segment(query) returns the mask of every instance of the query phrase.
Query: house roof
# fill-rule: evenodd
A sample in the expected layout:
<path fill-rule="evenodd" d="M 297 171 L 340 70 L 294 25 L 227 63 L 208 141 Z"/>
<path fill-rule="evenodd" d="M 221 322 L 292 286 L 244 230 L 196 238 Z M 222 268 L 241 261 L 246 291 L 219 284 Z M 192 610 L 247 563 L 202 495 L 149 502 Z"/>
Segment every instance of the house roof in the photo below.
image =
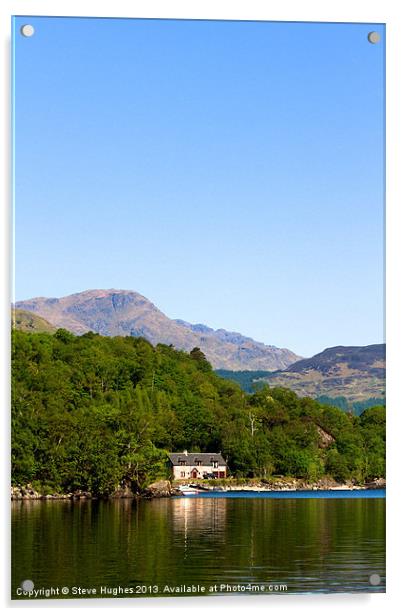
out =
<path fill-rule="evenodd" d="M 221 454 L 222 453 L 189 453 L 181 452 L 179 453 L 170 453 L 169 458 L 174 466 L 183 465 L 179 462 L 185 462 L 185 466 L 196 466 L 197 461 L 201 462 L 202 466 L 210 466 L 214 462 L 218 462 L 219 465 L 226 465 L 226 462 Z"/>

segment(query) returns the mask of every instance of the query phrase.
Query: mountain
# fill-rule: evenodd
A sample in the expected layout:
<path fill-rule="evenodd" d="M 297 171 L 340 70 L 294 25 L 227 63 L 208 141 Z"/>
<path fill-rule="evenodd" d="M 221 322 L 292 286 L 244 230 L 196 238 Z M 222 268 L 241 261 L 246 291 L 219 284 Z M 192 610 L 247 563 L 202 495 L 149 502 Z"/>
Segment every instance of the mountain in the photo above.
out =
<path fill-rule="evenodd" d="M 255 383 L 262 383 L 266 382 L 271 386 L 283 386 L 291 389 L 301 396 L 307 396 L 315 398 L 334 398 L 343 397 L 350 403 L 355 403 L 373 398 L 384 398 L 385 392 L 385 343 L 359 347 L 353 346 L 348 347 L 342 346 L 328 348 L 311 358 L 299 360 L 283 370 L 255 379 Z"/>
<path fill-rule="evenodd" d="M 31 312 L 19 309 L 12 309 L 12 327 L 15 329 L 26 332 L 37 333 L 54 333 L 58 329 L 41 317 Z"/>
<path fill-rule="evenodd" d="M 230 370 L 263 370 L 274 371 L 284 369 L 301 358 L 289 350 L 266 345 L 237 333 L 221 329 L 215 330 L 202 324 L 193 325 L 185 321 L 170 319 L 145 297 L 134 291 L 112 290 L 90 290 L 60 298 L 48 298 L 42 297 L 16 302 L 15 307 L 20 310 L 29 311 L 44 318 L 58 328 L 64 328 L 78 334 L 92 331 L 109 336 L 127 336 L 144 337 L 154 345 L 160 343 L 171 345 L 178 349 L 189 351 L 195 347 L 200 347 L 214 368 L 220 368 Z"/>

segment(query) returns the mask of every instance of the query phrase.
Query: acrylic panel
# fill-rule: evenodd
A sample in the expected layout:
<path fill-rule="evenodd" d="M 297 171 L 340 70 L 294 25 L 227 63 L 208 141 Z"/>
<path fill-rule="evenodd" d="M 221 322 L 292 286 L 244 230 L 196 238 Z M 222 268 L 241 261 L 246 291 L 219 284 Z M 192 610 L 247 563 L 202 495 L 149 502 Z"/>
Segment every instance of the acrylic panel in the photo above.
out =
<path fill-rule="evenodd" d="M 21 600 L 275 594 L 385 592 L 385 345 L 383 320 L 385 26 L 381 24 L 36 17 L 13 17 L 13 108 L 14 292 L 12 314 L 12 598 Z"/>

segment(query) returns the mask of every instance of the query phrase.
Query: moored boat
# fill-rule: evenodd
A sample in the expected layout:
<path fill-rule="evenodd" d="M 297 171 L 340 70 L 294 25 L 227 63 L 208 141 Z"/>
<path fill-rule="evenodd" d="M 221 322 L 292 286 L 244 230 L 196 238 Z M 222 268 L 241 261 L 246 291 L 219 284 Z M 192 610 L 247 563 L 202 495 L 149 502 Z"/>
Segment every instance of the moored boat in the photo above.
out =
<path fill-rule="evenodd" d="M 179 487 L 178 485 L 178 489 L 184 496 L 188 495 L 192 495 L 197 494 L 201 492 L 202 491 L 192 486 L 186 485 L 180 485 Z"/>

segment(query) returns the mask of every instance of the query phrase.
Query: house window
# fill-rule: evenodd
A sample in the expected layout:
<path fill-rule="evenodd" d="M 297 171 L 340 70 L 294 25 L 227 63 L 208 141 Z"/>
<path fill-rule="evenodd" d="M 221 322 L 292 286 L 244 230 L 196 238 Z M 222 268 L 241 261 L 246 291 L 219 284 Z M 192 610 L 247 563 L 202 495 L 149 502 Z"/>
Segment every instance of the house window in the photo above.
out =
<path fill-rule="evenodd" d="M 186 474 L 185 471 L 181 471 L 180 475 L 183 479 L 184 478 Z"/>
<path fill-rule="evenodd" d="M 181 466 L 185 466 L 186 464 L 186 462 L 181 460 L 179 462 L 180 467 Z"/>
<path fill-rule="evenodd" d="M 218 468 L 218 463 L 217 461 L 213 461 L 212 464 L 213 468 Z"/>
<path fill-rule="evenodd" d="M 198 466 L 202 466 L 202 462 L 199 460 L 195 460 L 195 465 Z"/>

